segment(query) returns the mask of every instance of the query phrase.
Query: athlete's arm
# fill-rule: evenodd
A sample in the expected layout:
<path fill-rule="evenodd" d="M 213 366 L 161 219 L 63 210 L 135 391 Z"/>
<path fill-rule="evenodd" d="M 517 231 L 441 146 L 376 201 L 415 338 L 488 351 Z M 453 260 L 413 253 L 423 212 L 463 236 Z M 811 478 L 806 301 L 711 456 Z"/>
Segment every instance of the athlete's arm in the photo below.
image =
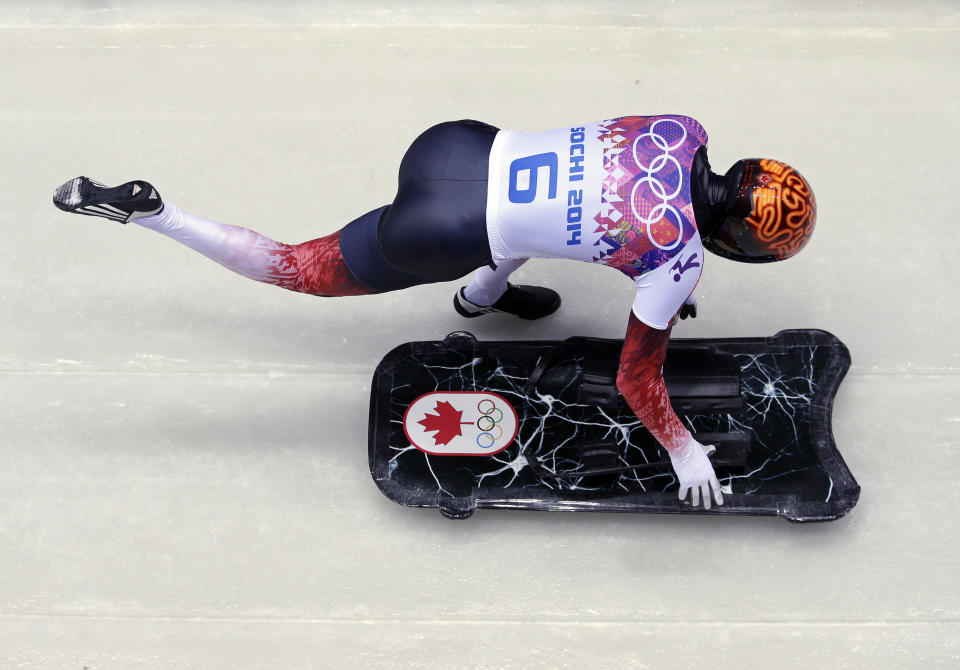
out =
<path fill-rule="evenodd" d="M 617 386 L 638 418 L 667 451 L 680 481 L 679 497 L 684 500 L 688 490 L 692 491 L 691 501 L 695 507 L 702 495 L 705 508 L 709 509 L 711 488 L 717 505 L 722 504 L 722 496 L 715 474 L 707 456 L 711 452 L 698 443 L 684 426 L 673 409 L 665 385 L 662 372 L 671 328 L 657 330 L 643 323 L 631 312 L 618 371 Z"/>

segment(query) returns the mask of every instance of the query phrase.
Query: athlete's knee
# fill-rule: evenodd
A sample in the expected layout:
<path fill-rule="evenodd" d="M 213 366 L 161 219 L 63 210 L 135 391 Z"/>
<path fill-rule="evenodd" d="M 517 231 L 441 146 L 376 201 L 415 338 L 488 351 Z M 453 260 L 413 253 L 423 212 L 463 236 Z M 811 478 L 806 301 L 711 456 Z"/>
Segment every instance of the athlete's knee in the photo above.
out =
<path fill-rule="evenodd" d="M 340 230 L 330 235 L 297 245 L 293 248 L 296 267 L 296 278 L 293 289 L 299 292 L 326 297 L 365 295 L 377 292 L 359 281 L 352 273 L 345 263 L 339 244 Z"/>
<path fill-rule="evenodd" d="M 396 290 L 428 282 L 426 278 L 403 272 L 398 265 L 391 263 L 384 255 L 381 245 L 381 239 L 388 246 L 392 243 L 382 238 L 382 230 L 387 229 L 384 225 L 387 213 L 393 210 L 393 206 L 386 206 L 367 213 L 347 225 L 340 233 L 339 245 L 345 267 L 359 282 L 377 292 L 382 292 Z"/>

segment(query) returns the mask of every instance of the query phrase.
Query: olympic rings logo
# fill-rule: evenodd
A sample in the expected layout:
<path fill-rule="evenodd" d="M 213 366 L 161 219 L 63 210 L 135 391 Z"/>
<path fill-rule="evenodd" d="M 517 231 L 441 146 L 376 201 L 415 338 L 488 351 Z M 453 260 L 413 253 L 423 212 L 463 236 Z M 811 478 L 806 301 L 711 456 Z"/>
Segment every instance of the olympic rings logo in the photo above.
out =
<path fill-rule="evenodd" d="M 683 181 L 682 169 L 677 159 L 669 153 L 682 146 L 687 136 L 685 126 L 673 119 L 659 119 L 652 124 L 647 132 L 637 136 L 632 147 L 632 153 L 635 164 L 647 174 L 635 183 L 631 193 L 631 208 L 636 219 L 645 225 L 648 238 L 657 248 L 667 251 L 675 249 L 682 242 L 683 232 L 683 219 L 677 209 L 668 202 L 679 195 Z M 667 245 L 662 245 L 654 238 L 650 227 L 665 217 L 668 213 L 672 214 L 678 231 L 676 240 Z M 653 207 L 646 218 L 638 212 L 636 205 L 637 192 L 641 184 L 647 184 L 651 193 L 661 201 Z M 643 164 L 637 154 L 638 143 L 645 137 L 649 137 L 651 142 L 663 152 L 656 156 L 648 167 Z M 676 189 L 668 194 L 663 183 L 654 176 L 671 162 L 676 169 L 679 177 Z M 666 123 L 673 124 L 679 127 L 681 134 L 680 139 L 671 145 L 665 137 L 655 131 L 658 125 Z"/>
<path fill-rule="evenodd" d="M 492 400 L 485 398 L 478 403 L 477 408 L 481 415 L 476 422 L 477 428 L 481 431 L 476 438 L 477 445 L 484 449 L 492 448 L 503 435 L 503 429 L 499 424 L 503 421 L 504 415 L 502 410 L 496 406 Z M 495 411 L 498 415 L 495 420 L 493 417 Z M 494 430 L 498 432 L 494 436 Z M 489 439 L 489 443 L 485 442 Z"/>

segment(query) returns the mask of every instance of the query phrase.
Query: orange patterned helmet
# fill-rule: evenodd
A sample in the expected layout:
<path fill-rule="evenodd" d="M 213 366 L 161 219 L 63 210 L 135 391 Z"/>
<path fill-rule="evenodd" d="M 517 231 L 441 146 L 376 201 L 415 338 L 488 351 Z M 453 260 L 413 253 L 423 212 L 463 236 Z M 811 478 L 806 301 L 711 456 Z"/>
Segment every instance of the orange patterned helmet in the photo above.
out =
<path fill-rule="evenodd" d="M 738 193 L 729 207 L 722 223 L 702 240 L 705 247 L 721 256 L 744 262 L 762 263 L 784 260 L 796 254 L 807 244 L 814 230 L 816 218 L 816 202 L 811 186 L 801 174 L 790 166 L 776 160 L 755 158 L 742 161 L 743 173 Z"/>

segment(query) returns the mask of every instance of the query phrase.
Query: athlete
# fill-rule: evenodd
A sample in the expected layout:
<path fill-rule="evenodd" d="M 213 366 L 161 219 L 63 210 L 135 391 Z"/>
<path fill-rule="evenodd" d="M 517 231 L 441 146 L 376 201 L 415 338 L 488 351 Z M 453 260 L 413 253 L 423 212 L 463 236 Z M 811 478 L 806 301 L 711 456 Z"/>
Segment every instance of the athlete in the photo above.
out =
<path fill-rule="evenodd" d="M 453 297 L 456 311 L 469 319 L 491 312 L 506 312 L 525 319 L 539 319 L 559 309 L 560 296 L 548 288 L 509 284 L 509 275 L 531 257 L 566 258 L 609 265 L 630 276 L 637 284 L 616 383 L 634 413 L 667 450 L 679 482 L 679 498 L 704 507 L 723 503 L 722 491 L 709 459 L 714 447 L 699 444 L 673 411 L 661 373 L 670 332 L 677 319 L 697 315 L 693 292 L 703 268 L 704 248 L 733 260 L 756 263 L 784 260 L 796 254 L 809 240 L 815 225 L 816 203 L 809 183 L 789 165 L 765 158 L 738 161 L 722 176 L 712 172 L 706 155 L 707 133 L 689 116 L 623 117 L 540 133 L 505 132 L 482 122 L 465 120 L 437 125 L 417 137 L 401 161 L 398 192 L 392 203 L 363 215 L 333 234 L 297 245 L 280 244 L 249 229 L 207 221 L 164 202 L 152 184 L 136 180 L 111 189 L 86 177 L 74 178 L 55 190 L 54 204 L 65 211 L 134 223 L 171 237 L 241 275 L 295 291 L 323 296 L 356 296 L 397 290 L 420 284 L 458 279 L 475 270 L 472 280 Z"/>

